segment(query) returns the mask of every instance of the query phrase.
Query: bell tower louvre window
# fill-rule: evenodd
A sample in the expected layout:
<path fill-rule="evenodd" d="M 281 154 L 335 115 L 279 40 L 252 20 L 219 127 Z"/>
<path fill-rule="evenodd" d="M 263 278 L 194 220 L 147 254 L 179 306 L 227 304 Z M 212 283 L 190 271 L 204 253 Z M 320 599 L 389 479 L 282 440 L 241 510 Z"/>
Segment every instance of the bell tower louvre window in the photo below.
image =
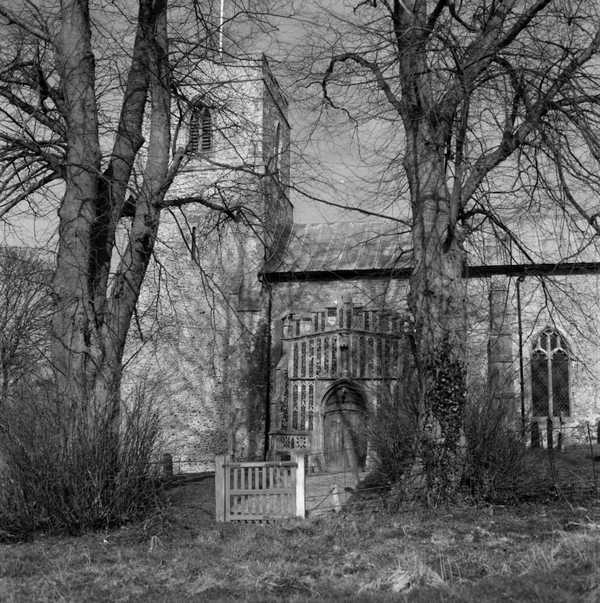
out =
<path fill-rule="evenodd" d="M 206 154 L 212 150 L 213 146 L 213 129 L 211 112 L 208 106 L 201 102 L 196 102 L 192 107 L 190 117 L 188 137 L 187 153 L 191 155 Z"/>

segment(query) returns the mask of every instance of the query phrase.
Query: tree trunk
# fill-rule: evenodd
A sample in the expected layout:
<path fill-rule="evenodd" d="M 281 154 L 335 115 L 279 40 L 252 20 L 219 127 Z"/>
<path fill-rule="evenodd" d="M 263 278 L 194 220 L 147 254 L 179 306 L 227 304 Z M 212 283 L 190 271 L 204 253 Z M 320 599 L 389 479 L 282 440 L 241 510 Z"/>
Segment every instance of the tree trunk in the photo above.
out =
<path fill-rule="evenodd" d="M 57 388 L 57 394 L 67 407 L 74 410 L 88 398 L 91 348 L 98 343 L 95 336 L 89 272 L 91 234 L 94 225 L 100 168 L 100 154 L 95 93 L 95 70 L 88 11 L 85 3 L 73 1 L 63 5 L 61 29 L 57 42 L 58 65 L 67 123 L 67 150 L 65 192 L 59 211 L 59 247 L 53 285 L 56 307 L 53 323 L 53 357 Z"/>
<path fill-rule="evenodd" d="M 457 210 L 453 206 L 446 182 L 444 158 L 431 151 L 431 143 L 415 135 L 413 147 L 414 153 L 405 164 L 410 183 L 413 218 L 413 231 L 414 269 L 410 283 L 409 306 L 415 321 L 414 329 L 416 360 L 419 384 L 419 406 L 418 431 L 415 459 L 426 480 L 427 495 L 438 500 L 448 498 L 456 488 L 459 472 L 458 452 L 466 393 L 464 353 L 465 340 L 464 287 L 462 276 L 464 257 L 461 237 L 456 225 Z"/>
<path fill-rule="evenodd" d="M 67 150 L 65 192 L 59 211 L 59 247 L 53 285 L 56 308 L 53 323 L 53 355 L 58 397 L 70 418 L 71 429 L 94 416 L 115 420 L 119 414 L 122 359 L 128 331 L 156 239 L 170 156 L 170 93 L 166 21 L 167 1 L 141 0 L 134 50 L 111 160 L 102 173 L 95 89 L 95 69 L 87 2 L 72 0 L 64 3 L 61 10 L 61 32 L 57 39 L 57 64 L 64 101 L 63 111 L 67 124 Z M 151 104 L 146 162 L 136 199 L 130 203 L 134 208 L 127 246 L 109 284 L 108 280 L 117 224 L 121 218 L 134 160 L 143 140 L 141 129 L 148 96 Z"/>

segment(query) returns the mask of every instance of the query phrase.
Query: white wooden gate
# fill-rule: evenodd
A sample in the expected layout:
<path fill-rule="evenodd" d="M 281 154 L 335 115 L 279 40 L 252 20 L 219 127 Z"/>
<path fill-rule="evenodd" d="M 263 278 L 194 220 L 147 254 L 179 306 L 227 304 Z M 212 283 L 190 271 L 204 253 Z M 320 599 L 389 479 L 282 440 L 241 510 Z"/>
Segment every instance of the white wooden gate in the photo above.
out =
<path fill-rule="evenodd" d="M 292 460 L 288 462 L 236 462 L 223 455 L 216 456 L 215 462 L 216 521 L 262 521 L 305 516 L 305 466 L 304 455 L 292 455 Z"/>

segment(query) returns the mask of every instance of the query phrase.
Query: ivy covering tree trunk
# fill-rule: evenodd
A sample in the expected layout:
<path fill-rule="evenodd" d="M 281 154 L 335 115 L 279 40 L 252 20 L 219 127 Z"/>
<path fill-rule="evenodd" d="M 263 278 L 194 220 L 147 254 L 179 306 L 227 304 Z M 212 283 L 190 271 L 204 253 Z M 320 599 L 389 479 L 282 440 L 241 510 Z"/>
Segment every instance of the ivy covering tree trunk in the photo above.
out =
<path fill-rule="evenodd" d="M 415 477 L 417 485 L 426 485 L 427 497 L 431 500 L 450 498 L 460 481 L 460 454 L 459 447 L 466 393 L 466 381 L 464 356 L 466 331 L 465 326 L 465 284 L 463 280 L 464 253 L 462 233 L 456 222 L 456 211 L 452 206 L 444 172 L 443 144 L 437 138 L 439 133 L 431 132 L 431 140 L 425 141 L 414 119 L 408 126 L 415 130 L 413 151 L 404 163 L 409 177 L 413 223 L 412 235 L 414 268 L 410 284 L 409 308 L 414 319 L 414 336 L 419 388 L 418 421 L 418 434 L 415 444 Z M 440 148 L 440 154 L 431 153 L 430 148 Z"/>

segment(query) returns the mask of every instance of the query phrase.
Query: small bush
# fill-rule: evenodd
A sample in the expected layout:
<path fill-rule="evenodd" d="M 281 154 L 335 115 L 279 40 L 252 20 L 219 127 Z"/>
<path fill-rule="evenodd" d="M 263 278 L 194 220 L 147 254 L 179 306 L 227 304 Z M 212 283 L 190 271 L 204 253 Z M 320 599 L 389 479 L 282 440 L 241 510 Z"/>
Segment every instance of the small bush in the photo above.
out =
<path fill-rule="evenodd" d="M 23 538 L 37 530 L 76 534 L 88 529 L 104 528 L 143 516 L 155 503 L 159 485 L 156 466 L 152 462 L 159 435 L 159 418 L 152 402 L 139 390 L 131 403 L 122 407 L 117 426 L 108 409 L 91 407 L 77 413 L 65 408 L 56 399 L 33 395 L 3 408 L 0 417 L 0 456 L 3 460 L 3 467 L 0 471 L 0 539 Z"/>
<path fill-rule="evenodd" d="M 477 499 L 494 499 L 500 491 L 505 491 L 517 482 L 522 481 L 527 470 L 526 459 L 527 452 L 525 444 L 513 425 L 507 408 L 500 405 L 488 396 L 483 395 L 477 399 L 472 399 L 466 404 L 464 426 L 466 445 L 464 462 L 463 483 L 467 486 L 469 493 Z"/>
<path fill-rule="evenodd" d="M 417 430 L 417 410 L 415 404 L 417 399 L 416 384 L 411 376 L 410 367 L 406 367 L 405 374 L 406 378 L 401 380 L 401 386 L 393 391 L 385 390 L 380 397 L 377 408 L 373 410 L 368 422 L 368 439 L 375 456 L 376 472 L 381 477 L 381 481 L 390 484 L 397 484 L 414 462 L 415 438 Z"/>

